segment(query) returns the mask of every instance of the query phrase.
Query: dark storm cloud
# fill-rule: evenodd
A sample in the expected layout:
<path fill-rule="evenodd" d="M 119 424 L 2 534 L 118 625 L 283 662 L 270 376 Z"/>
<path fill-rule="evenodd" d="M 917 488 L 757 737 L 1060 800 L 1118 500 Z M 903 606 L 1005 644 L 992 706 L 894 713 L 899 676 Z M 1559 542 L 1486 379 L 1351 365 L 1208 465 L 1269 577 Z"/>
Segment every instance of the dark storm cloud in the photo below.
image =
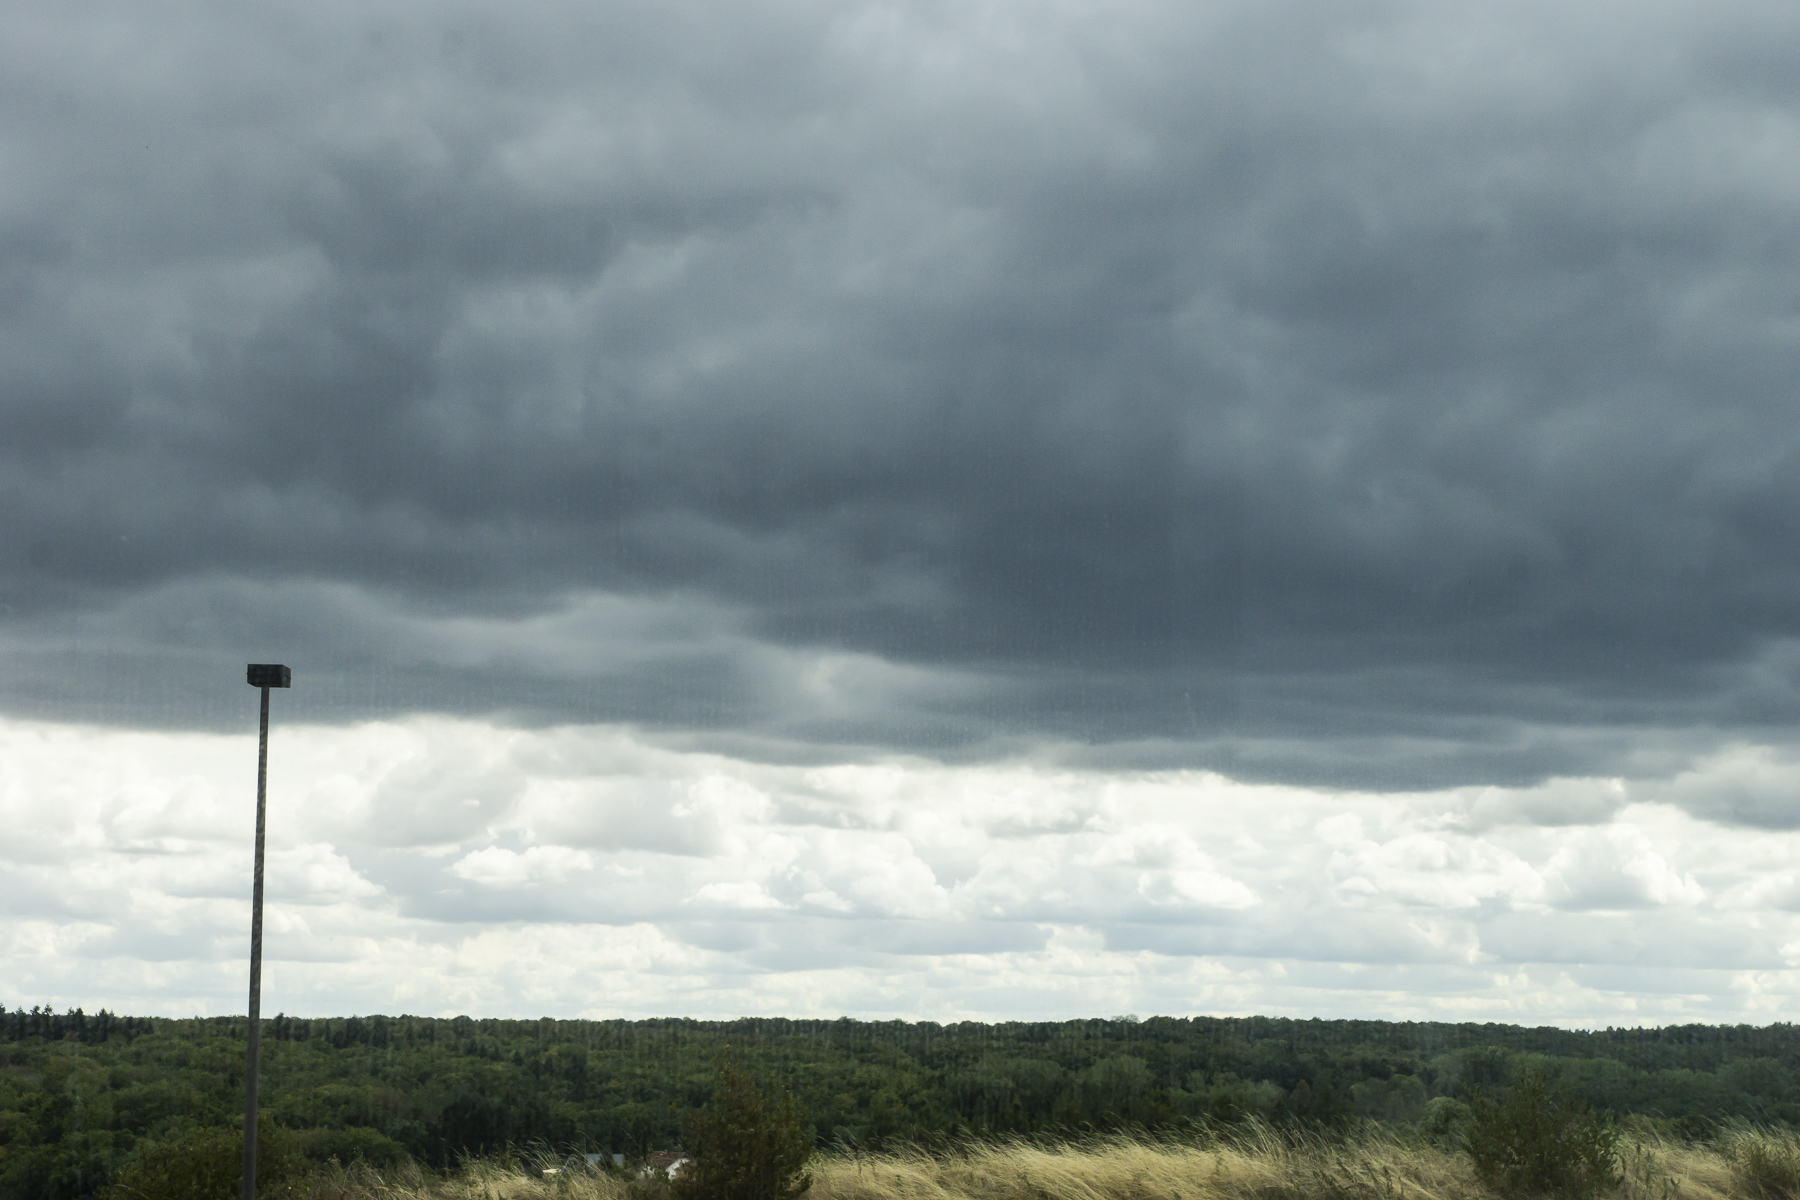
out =
<path fill-rule="evenodd" d="M 804 746 L 904 745 L 960 755 L 1060 738 L 1146 761 L 1201 762 L 1260 777 L 1404 785 L 1674 769 L 1693 729 L 1764 738 L 1798 718 L 1793 640 L 1800 627 L 1798 430 L 1797 17 L 1783 6 L 1438 9 L 1401 4 L 1108 7 L 1106 12 L 638 5 L 375 9 L 67 6 L 6 17 L 0 235 L 0 600 L 13 710 L 141 723 L 218 724 L 236 704 L 214 686 L 247 657 L 282 656 L 304 672 L 293 711 L 326 719 L 433 706 L 546 720 L 622 719 L 707 737 Z"/>

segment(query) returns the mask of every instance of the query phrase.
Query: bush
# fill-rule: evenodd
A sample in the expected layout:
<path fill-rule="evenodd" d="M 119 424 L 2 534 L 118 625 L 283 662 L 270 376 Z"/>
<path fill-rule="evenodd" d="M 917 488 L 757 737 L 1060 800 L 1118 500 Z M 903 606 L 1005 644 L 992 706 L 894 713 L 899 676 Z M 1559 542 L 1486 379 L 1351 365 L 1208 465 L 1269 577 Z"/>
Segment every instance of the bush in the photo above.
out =
<path fill-rule="evenodd" d="M 1718 1138 L 1719 1131 L 1716 1123 L 1705 1115 L 1690 1112 L 1674 1119 L 1670 1124 L 1670 1135 L 1688 1144 L 1710 1144 Z"/>
<path fill-rule="evenodd" d="M 812 1142 L 802 1125 L 798 1101 L 793 1095 L 759 1083 L 741 1070 L 728 1046 L 717 1061 L 715 1089 L 708 1102 L 683 1126 L 694 1144 L 694 1159 L 673 1179 L 672 1190 L 677 1200 L 794 1200 L 810 1188 L 811 1177 L 804 1169 L 812 1154 Z"/>
<path fill-rule="evenodd" d="M 1426 1103 L 1419 1127 L 1427 1139 L 1441 1146 L 1452 1148 L 1464 1144 L 1472 1110 L 1466 1102 L 1450 1097 L 1441 1096 L 1433 1098 Z"/>
<path fill-rule="evenodd" d="M 1561 1196 L 1570 1200 L 1585 1200 L 1620 1183 L 1616 1128 L 1581 1104 L 1550 1089 L 1540 1069 L 1522 1071 L 1509 1095 L 1501 1102 L 1477 1095 L 1467 1121 L 1466 1145 L 1481 1178 L 1509 1196 Z"/>
<path fill-rule="evenodd" d="M 112 1182 L 99 1193 L 101 1200 L 234 1200 L 241 1195 L 244 1138 L 240 1129 L 214 1128 L 198 1130 L 170 1141 L 144 1144 L 138 1155 L 114 1175 Z M 265 1116 L 258 1121 L 257 1196 L 273 1198 L 300 1194 L 298 1180 L 306 1168 L 292 1135 Z"/>
<path fill-rule="evenodd" d="M 376 1129 L 352 1126 L 341 1128 L 321 1128 L 301 1131 L 291 1135 L 295 1149 L 311 1161 L 322 1163 L 333 1160 L 347 1166 L 357 1162 L 377 1168 L 398 1166 L 409 1158 L 405 1147 Z"/>

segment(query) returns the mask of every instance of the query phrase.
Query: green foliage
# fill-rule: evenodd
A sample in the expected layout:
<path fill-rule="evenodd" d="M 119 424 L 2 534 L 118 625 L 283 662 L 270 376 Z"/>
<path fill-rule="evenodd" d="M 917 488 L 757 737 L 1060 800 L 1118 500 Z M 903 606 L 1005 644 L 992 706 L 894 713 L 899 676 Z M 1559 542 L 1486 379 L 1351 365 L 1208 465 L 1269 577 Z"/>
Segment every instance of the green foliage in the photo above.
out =
<path fill-rule="evenodd" d="M 200 1129 L 165 1142 L 146 1144 L 100 1193 L 101 1200 L 233 1200 L 241 1194 L 244 1140 L 241 1129 Z M 306 1168 L 293 1134 L 278 1127 L 264 1114 L 257 1123 L 257 1196 L 272 1198 L 299 1194 L 298 1180 Z"/>
<path fill-rule="evenodd" d="M 1456 1146 L 1465 1144 L 1467 1127 L 1472 1115 L 1472 1108 L 1468 1103 L 1450 1096 L 1435 1097 L 1426 1104 L 1423 1117 L 1419 1124 L 1420 1131 L 1433 1142 L 1445 1146 Z"/>
<path fill-rule="evenodd" d="M 1695 1113 L 1686 1113 L 1669 1122 L 1668 1135 L 1678 1140 L 1691 1144 L 1707 1144 L 1716 1140 L 1719 1132 L 1716 1122 L 1703 1114 Z"/>
<path fill-rule="evenodd" d="M 1353 1084 L 1350 1089 L 1356 1107 L 1362 1115 L 1384 1122 L 1414 1124 L 1421 1119 L 1430 1098 L 1429 1090 L 1418 1075 L 1407 1073 L 1397 1073 L 1387 1079 L 1370 1079 Z"/>
<path fill-rule="evenodd" d="M 1478 1095 L 1468 1119 L 1465 1137 L 1477 1173 L 1505 1195 L 1527 1197 L 1546 1196 L 1582 1200 L 1615 1187 L 1620 1180 L 1616 1129 L 1582 1102 L 1551 1090 L 1541 1069 L 1529 1068 L 1521 1072 L 1506 1098 L 1498 1101 Z"/>
<path fill-rule="evenodd" d="M 686 1128 L 694 1143 L 694 1159 L 674 1178 L 672 1190 L 676 1200 L 794 1200 L 809 1189 L 812 1177 L 804 1171 L 813 1150 L 812 1138 L 803 1127 L 798 1100 L 790 1094 L 757 1081 L 739 1066 L 728 1045 L 717 1059 L 715 1087 L 707 1103 L 687 1120 Z"/>
<path fill-rule="evenodd" d="M 294 1147 L 309 1160 L 322 1163 L 334 1160 L 346 1166 L 359 1163 L 372 1167 L 392 1167 L 402 1164 L 408 1157 L 405 1146 L 373 1128 L 354 1126 L 343 1128 L 318 1128 L 297 1132 L 291 1135 Z"/>
<path fill-rule="evenodd" d="M 1751 1200 L 1800 1200 L 1800 1146 L 1792 1134 L 1760 1130 L 1741 1132 L 1730 1138 L 1725 1148 L 1736 1190 Z"/>
<path fill-rule="evenodd" d="M 1361 1120 L 1411 1127 L 1446 1145 L 1473 1095 L 1496 1092 L 1523 1067 L 1539 1067 L 1560 1092 L 1597 1110 L 1654 1115 L 1661 1135 L 1696 1140 L 1723 1126 L 1800 1127 L 1800 1028 L 1789 1025 L 1579 1031 L 1494 1025 L 1205 1017 L 954 1024 L 807 1020 L 486 1020 L 372 1016 L 308 1020 L 279 1016 L 263 1021 L 262 1107 L 314 1162 L 451 1165 L 465 1155 L 536 1146 L 556 1156 L 591 1151 L 639 1156 L 680 1143 L 683 1121 L 713 1090 L 712 1058 L 728 1041 L 750 1075 L 779 1081 L 798 1098 L 802 1120 L 822 1141 L 862 1147 L 1131 1132 L 1178 1135 L 1265 1123 L 1286 1130 L 1348 1129 Z M 244 1018 L 168 1019 L 0 1009 L 0 1200 L 86 1200 L 148 1144 L 170 1144 L 199 1129 L 230 1127 L 241 1110 Z"/>

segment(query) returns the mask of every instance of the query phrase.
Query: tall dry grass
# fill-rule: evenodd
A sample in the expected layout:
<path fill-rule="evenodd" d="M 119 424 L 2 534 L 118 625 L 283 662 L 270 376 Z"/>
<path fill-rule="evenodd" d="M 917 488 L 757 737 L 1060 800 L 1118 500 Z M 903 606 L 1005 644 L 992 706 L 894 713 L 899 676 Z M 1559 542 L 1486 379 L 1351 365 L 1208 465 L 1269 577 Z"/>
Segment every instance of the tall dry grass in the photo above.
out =
<path fill-rule="evenodd" d="M 1345 1140 L 1289 1136 L 1263 1127 L 1209 1141 L 1107 1139 L 1075 1144 L 1034 1143 L 972 1144 L 950 1152 L 835 1153 L 820 1155 L 811 1166 L 815 1181 L 807 1200 L 1505 1200 L 1474 1177 L 1467 1155 L 1440 1146 L 1378 1133 Z M 1791 1135 L 1741 1131 L 1712 1146 L 1686 1145 L 1643 1133 L 1622 1142 L 1620 1200 L 1800 1200 L 1800 1143 Z M 516 1162 L 473 1161 L 451 1175 L 435 1178 L 410 1167 L 383 1174 L 362 1168 L 334 1169 L 314 1179 L 308 1200 L 663 1200 L 658 1189 L 614 1176 L 580 1171 L 543 1172 L 554 1160 Z"/>

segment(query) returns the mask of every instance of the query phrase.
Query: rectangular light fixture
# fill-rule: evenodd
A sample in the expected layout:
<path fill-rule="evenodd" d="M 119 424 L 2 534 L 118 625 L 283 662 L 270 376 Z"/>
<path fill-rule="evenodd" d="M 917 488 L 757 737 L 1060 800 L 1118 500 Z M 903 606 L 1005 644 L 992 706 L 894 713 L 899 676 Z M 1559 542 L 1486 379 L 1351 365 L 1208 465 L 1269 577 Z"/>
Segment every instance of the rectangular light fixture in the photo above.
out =
<path fill-rule="evenodd" d="M 250 664 L 247 668 L 247 683 L 254 687 L 269 687 L 286 688 L 291 687 L 291 672 L 288 666 L 277 664 Z"/>

